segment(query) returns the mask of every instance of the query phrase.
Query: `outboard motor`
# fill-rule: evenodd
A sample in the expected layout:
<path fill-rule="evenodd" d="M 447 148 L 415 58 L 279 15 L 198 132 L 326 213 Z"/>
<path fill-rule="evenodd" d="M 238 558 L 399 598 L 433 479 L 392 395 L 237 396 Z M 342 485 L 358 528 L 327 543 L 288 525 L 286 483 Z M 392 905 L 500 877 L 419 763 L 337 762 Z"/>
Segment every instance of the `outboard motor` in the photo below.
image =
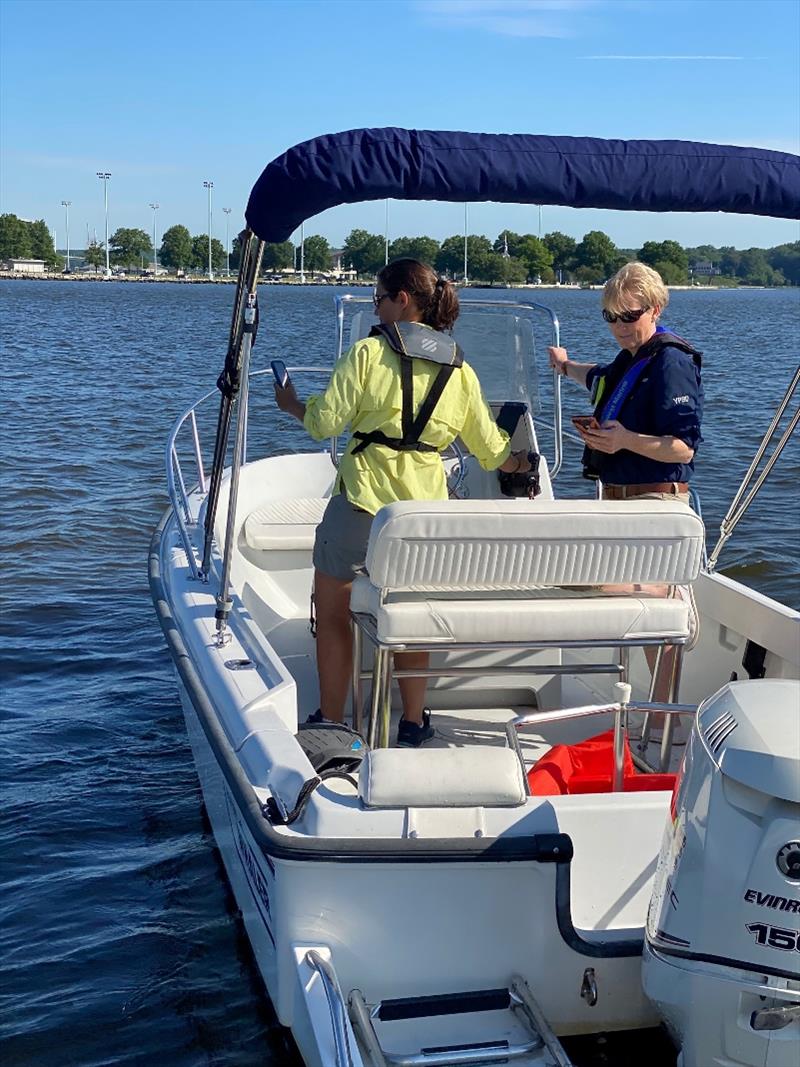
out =
<path fill-rule="evenodd" d="M 800 1062 L 800 714 L 800 682 L 793 680 L 760 680 L 729 683 L 700 706 L 676 786 L 663 842 L 647 921 L 642 981 L 681 1051 L 679 1067 L 783 1067 Z"/>

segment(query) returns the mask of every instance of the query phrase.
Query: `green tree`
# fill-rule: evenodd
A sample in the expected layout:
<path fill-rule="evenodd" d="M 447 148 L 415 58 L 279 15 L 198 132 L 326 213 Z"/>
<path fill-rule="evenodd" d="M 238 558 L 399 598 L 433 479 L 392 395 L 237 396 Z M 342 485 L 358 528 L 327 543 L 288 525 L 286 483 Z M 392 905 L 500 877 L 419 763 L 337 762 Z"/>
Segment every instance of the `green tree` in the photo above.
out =
<path fill-rule="evenodd" d="M 543 238 L 544 243 L 550 251 L 552 256 L 552 269 L 561 276 L 560 280 L 566 280 L 574 266 L 577 246 L 575 239 L 558 231 L 552 231 Z"/>
<path fill-rule="evenodd" d="M 657 271 L 666 285 L 685 285 L 687 281 L 687 272 L 682 268 L 673 260 L 657 260 L 649 265 Z"/>
<path fill-rule="evenodd" d="M 304 264 L 306 271 L 327 272 L 331 269 L 331 248 L 326 238 L 318 235 L 312 235 L 304 240 Z"/>
<path fill-rule="evenodd" d="M 262 270 L 280 271 L 289 268 L 294 269 L 295 248 L 289 240 L 281 243 L 266 243 L 262 258 Z"/>
<path fill-rule="evenodd" d="M 207 234 L 192 236 L 191 243 L 192 250 L 190 264 L 196 270 L 207 272 L 209 255 L 209 239 Z M 224 246 L 217 238 L 211 237 L 211 263 L 213 272 L 225 268 L 226 258 Z"/>
<path fill-rule="evenodd" d="M 159 263 L 169 269 L 176 270 L 185 269 L 191 265 L 192 257 L 192 240 L 189 230 L 183 225 L 174 225 L 165 231 L 162 237 L 162 244 L 159 251 Z"/>
<path fill-rule="evenodd" d="M 751 248 L 742 252 L 736 274 L 744 284 L 760 286 L 770 286 L 785 283 L 783 275 L 775 271 L 769 264 L 765 250 L 758 248 Z"/>
<path fill-rule="evenodd" d="M 439 242 L 429 237 L 423 236 L 416 237 L 400 237 L 390 243 L 389 250 L 389 261 L 400 258 L 412 258 L 429 265 L 434 265 L 440 248 Z"/>
<path fill-rule="evenodd" d="M 104 243 L 93 240 L 88 246 L 84 253 L 84 261 L 89 265 L 94 267 L 96 273 L 101 265 L 105 263 L 105 258 Z"/>
<path fill-rule="evenodd" d="M 350 263 L 358 274 L 374 275 L 385 264 L 385 243 L 384 238 L 362 229 L 353 229 L 346 239 L 343 248 L 343 260 L 349 267 Z"/>
<path fill-rule="evenodd" d="M 553 259 L 552 253 L 546 244 L 536 236 L 527 234 L 522 237 L 516 245 L 512 257 L 518 259 L 525 265 L 528 279 L 534 280 L 538 278 L 543 279 L 548 275 L 552 275 Z"/>
<path fill-rule="evenodd" d="M 781 245 L 768 250 L 767 257 L 769 264 L 777 271 L 781 272 L 790 285 L 800 285 L 800 240 L 792 243 Z"/>
<path fill-rule="evenodd" d="M 129 267 L 140 267 L 145 260 L 149 262 L 152 258 L 152 244 L 149 236 L 143 229 L 131 228 L 118 228 L 109 239 L 110 260 L 117 265 Z"/>
<path fill-rule="evenodd" d="M 455 278 L 463 276 L 464 266 L 464 236 L 451 236 L 444 241 L 436 257 L 435 265 L 437 270 L 448 273 Z M 468 263 L 468 277 L 474 278 L 483 276 L 480 272 L 489 255 L 493 254 L 492 243 L 483 235 L 469 235 L 467 239 Z"/>
<path fill-rule="evenodd" d="M 231 269 L 233 271 L 238 271 L 241 261 L 241 243 L 237 234 L 232 240 L 229 260 Z"/>
<path fill-rule="evenodd" d="M 4 259 L 11 258 L 32 258 L 31 236 L 29 225 L 14 214 L 1 214 L 0 219 L 0 258 Z"/>
<path fill-rule="evenodd" d="M 741 257 L 741 253 L 732 246 L 724 246 L 719 249 L 720 255 L 719 266 L 723 275 L 734 277 L 737 275 L 739 265 Z"/>
<path fill-rule="evenodd" d="M 61 260 L 56 253 L 51 234 L 44 220 L 38 220 L 27 224 L 30 236 L 31 254 L 32 258 L 44 260 L 50 266 L 57 266 Z"/>
<path fill-rule="evenodd" d="M 525 282 L 528 273 L 525 261 L 493 251 L 481 258 L 478 277 L 482 280 L 489 281 L 492 286 L 496 283 L 506 285 Z"/>
<path fill-rule="evenodd" d="M 659 271 L 664 281 L 668 284 L 685 284 L 688 278 L 688 256 L 685 249 L 678 242 L 671 240 L 661 242 L 647 241 L 637 253 L 637 258 L 644 263 Z M 667 271 L 670 277 L 669 282 L 658 268 L 658 263 L 665 264 L 672 264 L 673 268 Z"/>
<path fill-rule="evenodd" d="M 620 264 L 620 254 L 610 237 L 601 231 L 589 231 L 583 238 L 576 248 L 575 253 L 576 268 L 582 268 L 580 275 L 580 280 L 589 281 L 593 283 L 601 283 L 614 273 Z"/>

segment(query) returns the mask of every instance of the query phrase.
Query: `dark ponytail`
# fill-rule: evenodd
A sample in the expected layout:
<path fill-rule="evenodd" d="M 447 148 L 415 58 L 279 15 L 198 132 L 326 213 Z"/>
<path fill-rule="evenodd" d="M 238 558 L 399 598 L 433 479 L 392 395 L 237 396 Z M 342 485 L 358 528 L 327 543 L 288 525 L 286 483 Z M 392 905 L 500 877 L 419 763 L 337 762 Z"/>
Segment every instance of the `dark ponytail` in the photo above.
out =
<path fill-rule="evenodd" d="M 402 290 L 412 297 L 419 310 L 421 322 L 437 330 L 449 330 L 454 325 L 459 313 L 459 302 L 455 288 L 450 281 L 437 275 L 431 267 L 412 258 L 403 258 L 392 261 L 380 270 L 377 278 L 393 299 Z"/>

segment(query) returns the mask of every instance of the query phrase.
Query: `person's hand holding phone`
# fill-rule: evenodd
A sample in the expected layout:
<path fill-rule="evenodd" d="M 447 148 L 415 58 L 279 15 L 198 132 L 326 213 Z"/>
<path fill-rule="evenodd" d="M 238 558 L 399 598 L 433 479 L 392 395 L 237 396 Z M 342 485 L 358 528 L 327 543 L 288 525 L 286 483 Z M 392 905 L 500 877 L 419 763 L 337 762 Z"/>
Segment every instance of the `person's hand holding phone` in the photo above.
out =
<path fill-rule="evenodd" d="M 572 420 L 586 445 L 593 450 L 609 454 L 613 454 L 630 446 L 632 436 L 618 420 L 606 420 L 601 424 L 592 416 L 574 416 Z"/>
<path fill-rule="evenodd" d="M 580 416 L 572 416 L 571 420 L 579 433 L 583 434 L 587 431 L 600 429 L 600 425 L 594 415 L 582 415 Z"/>
<path fill-rule="evenodd" d="M 275 379 L 274 391 L 277 404 L 280 409 L 302 421 L 305 414 L 305 406 L 298 398 L 293 384 L 289 376 L 285 363 L 280 360 L 273 360 L 270 365 Z"/>

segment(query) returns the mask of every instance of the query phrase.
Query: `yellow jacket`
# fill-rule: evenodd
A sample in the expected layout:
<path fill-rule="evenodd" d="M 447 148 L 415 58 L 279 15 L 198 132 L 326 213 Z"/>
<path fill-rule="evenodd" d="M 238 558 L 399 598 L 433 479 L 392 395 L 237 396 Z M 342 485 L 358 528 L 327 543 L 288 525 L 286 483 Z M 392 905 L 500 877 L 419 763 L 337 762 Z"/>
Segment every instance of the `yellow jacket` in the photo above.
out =
<path fill-rule="evenodd" d="M 340 435 L 349 423 L 351 431 L 369 432 L 380 429 L 390 436 L 401 436 L 401 394 L 399 357 L 382 337 L 373 337 L 357 342 L 337 363 L 325 393 L 307 399 L 304 426 L 315 440 Z M 399 452 L 384 445 L 372 444 L 356 455 L 351 454 L 358 443 L 351 439 L 341 460 L 335 490 L 344 489 L 351 504 L 373 514 L 392 501 L 412 499 L 431 500 L 447 498 L 446 481 L 440 455 L 430 452 Z M 419 440 L 443 450 L 458 436 L 484 469 L 491 470 L 500 466 L 510 454 L 510 436 L 497 426 L 474 370 L 465 362 L 450 378 Z M 414 410 L 415 414 L 440 370 L 439 365 L 416 357 L 413 361 Z"/>

